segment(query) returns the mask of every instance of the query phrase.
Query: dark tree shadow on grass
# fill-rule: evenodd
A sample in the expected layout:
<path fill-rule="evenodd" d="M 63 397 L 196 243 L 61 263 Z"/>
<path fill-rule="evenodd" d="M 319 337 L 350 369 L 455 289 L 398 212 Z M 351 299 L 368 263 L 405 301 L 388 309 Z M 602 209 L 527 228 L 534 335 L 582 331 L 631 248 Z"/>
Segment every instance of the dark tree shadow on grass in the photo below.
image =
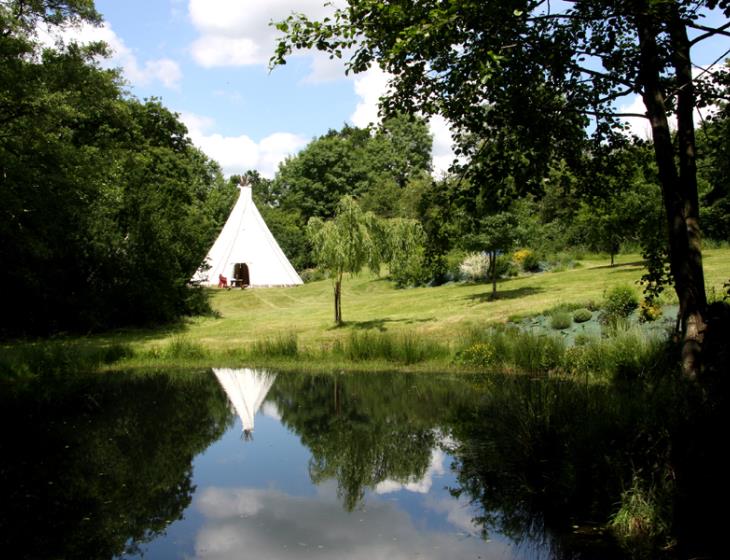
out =
<path fill-rule="evenodd" d="M 635 262 L 624 263 L 620 263 L 613 265 L 608 264 L 589 268 L 592 270 L 611 269 L 619 269 L 629 267 L 642 267 L 645 265 L 645 261 L 633 261 Z M 619 270 L 615 270 L 618 272 L 623 272 Z"/>
<path fill-rule="evenodd" d="M 429 317 L 425 318 L 401 319 L 378 319 L 363 321 L 346 321 L 339 327 L 331 327 L 333 328 L 350 327 L 359 330 L 377 330 L 380 332 L 385 332 L 388 330 L 386 325 L 390 323 L 394 324 L 398 323 L 405 324 L 425 323 L 435 321 L 436 317 Z"/>
<path fill-rule="evenodd" d="M 482 303 L 499 300 L 515 299 L 540 293 L 546 291 L 542 288 L 526 287 L 504 290 L 498 290 L 496 294 L 492 294 L 491 287 L 488 292 L 481 293 L 465 296 L 465 299 L 469 299 L 478 303 Z"/>

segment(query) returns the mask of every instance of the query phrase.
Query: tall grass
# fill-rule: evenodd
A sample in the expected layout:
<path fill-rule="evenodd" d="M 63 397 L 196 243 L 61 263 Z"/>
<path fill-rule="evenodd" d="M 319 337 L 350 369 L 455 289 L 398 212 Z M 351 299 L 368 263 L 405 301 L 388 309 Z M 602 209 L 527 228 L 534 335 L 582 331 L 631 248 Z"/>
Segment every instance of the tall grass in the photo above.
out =
<path fill-rule="evenodd" d="M 284 333 L 276 336 L 268 337 L 254 342 L 250 351 L 251 357 L 296 357 L 299 353 L 298 341 L 296 333 Z"/>
<path fill-rule="evenodd" d="M 554 370 L 560 366 L 565 350 L 565 343 L 560 337 L 523 331 L 516 327 L 495 326 L 481 329 L 473 327 L 465 333 L 465 344 L 456 352 L 455 361 L 464 365 L 495 370 L 515 370 L 528 373 L 540 373 Z"/>
<path fill-rule="evenodd" d="M 132 349 L 127 345 L 118 343 L 108 344 L 100 344 L 84 341 L 47 340 L 49 341 L 19 344 L 11 347 L 0 348 L 0 374 L 5 381 L 24 376 L 51 376 L 90 371 L 103 364 L 109 364 L 133 355 Z"/>
<path fill-rule="evenodd" d="M 404 364 L 412 364 L 449 355 L 449 350 L 447 346 L 427 340 L 412 333 L 406 333 L 392 334 L 384 332 L 361 332 L 353 331 L 343 339 L 336 341 L 331 350 L 334 355 L 338 355 L 354 362 L 382 360 Z"/>
<path fill-rule="evenodd" d="M 588 375 L 594 378 L 617 381 L 639 378 L 648 379 L 668 372 L 676 367 L 678 357 L 676 348 L 663 337 L 655 334 L 648 334 L 637 326 L 610 330 L 610 336 L 580 338 L 575 346 L 568 346 L 561 336 L 524 331 L 514 326 L 494 326 L 483 328 L 471 327 L 463 337 L 464 343 L 455 351 L 454 360 L 457 364 L 493 371 L 514 371 L 528 373 L 544 373 L 553 372 Z"/>
<path fill-rule="evenodd" d="M 667 504 L 672 502 L 668 499 L 669 492 L 656 486 L 645 488 L 646 483 L 640 476 L 635 473 L 630 487 L 621 494 L 620 508 L 611 516 L 609 527 L 613 533 L 625 548 L 632 551 L 632 556 L 636 558 L 651 558 L 661 542 L 666 542 L 670 533 L 669 521 L 672 517 Z"/>

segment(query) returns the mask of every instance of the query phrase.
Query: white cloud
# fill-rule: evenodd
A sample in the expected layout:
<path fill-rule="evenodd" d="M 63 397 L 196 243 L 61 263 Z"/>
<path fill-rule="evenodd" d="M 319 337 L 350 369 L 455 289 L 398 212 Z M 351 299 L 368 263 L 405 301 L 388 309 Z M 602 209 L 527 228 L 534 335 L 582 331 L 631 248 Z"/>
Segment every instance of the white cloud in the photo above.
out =
<path fill-rule="evenodd" d="M 425 494 L 429 492 L 433 484 L 433 479 L 442 476 L 445 472 L 444 463 L 446 456 L 442 450 L 432 449 L 431 460 L 429 466 L 423 477 L 419 479 L 413 479 L 404 483 L 389 479 L 383 481 L 376 485 L 375 490 L 376 494 L 385 494 L 404 490 L 415 493 Z"/>
<path fill-rule="evenodd" d="M 377 124 L 380 120 L 378 113 L 378 105 L 380 97 L 386 94 L 388 90 L 388 82 L 390 75 L 375 66 L 364 72 L 358 75 L 353 79 L 355 93 L 360 99 L 350 119 L 355 126 L 363 128 L 373 124 Z"/>
<path fill-rule="evenodd" d="M 284 132 L 274 133 L 264 138 L 258 143 L 246 135 L 229 136 L 208 132 L 216 124 L 212 119 L 189 113 L 181 113 L 181 119 L 188 128 L 189 135 L 195 145 L 210 157 L 218 162 L 226 175 L 241 173 L 253 169 L 258 170 L 262 176 L 269 178 L 273 177 L 279 164 L 288 156 L 296 153 L 308 143 L 308 139 L 298 135 Z"/>
<path fill-rule="evenodd" d="M 263 403 L 261 409 L 261 413 L 265 416 L 276 420 L 281 421 L 282 417 L 280 412 L 275 402 L 271 401 L 267 401 Z"/>
<path fill-rule="evenodd" d="M 629 133 L 643 139 L 651 139 L 651 126 L 649 120 L 645 118 L 635 117 L 627 117 L 622 119 L 629 127 Z M 646 110 L 641 97 L 636 94 L 630 102 L 617 108 L 619 113 L 627 113 L 644 114 Z"/>
<path fill-rule="evenodd" d="M 195 559 L 224 560 L 245 557 L 307 560 L 311 558 L 321 560 L 346 558 L 354 560 L 422 558 L 426 560 L 485 557 L 494 558 L 515 558 L 516 546 L 504 540 L 485 542 L 478 538 L 464 538 L 463 526 L 469 523 L 454 516 L 459 525 L 452 525 L 457 531 L 430 529 L 424 530 L 421 518 L 417 523 L 393 501 L 370 500 L 365 508 L 349 513 L 343 512 L 334 495 L 291 496 L 275 489 L 225 488 L 210 487 L 202 490 L 196 499 L 196 506 L 206 520 L 195 538 Z M 436 503 L 430 510 L 448 516 L 449 503 Z M 453 499 L 455 508 L 463 513 L 469 513 Z"/>
<path fill-rule="evenodd" d="M 191 22 L 201 35 L 191 46 L 191 52 L 195 61 L 202 66 L 207 67 L 267 64 L 274 51 L 276 38 L 279 33 L 269 22 L 286 19 L 292 12 L 302 12 L 313 18 L 319 19 L 333 12 L 333 7 L 324 5 L 323 0 L 268 0 L 264 1 L 244 0 L 189 0 L 188 11 Z"/>
<path fill-rule="evenodd" d="M 108 68 L 121 68 L 126 79 L 133 85 L 146 86 L 158 81 L 169 89 L 178 89 L 182 76 L 182 72 L 178 63 L 168 58 L 154 59 L 140 63 L 136 55 L 114 31 L 109 23 L 105 22 L 99 27 L 84 23 L 77 26 L 69 26 L 51 32 L 46 28 L 39 28 L 39 37 L 43 44 L 50 46 L 55 44 L 59 40 L 64 43 L 76 42 L 80 44 L 87 44 L 92 42 L 103 41 L 108 45 L 111 51 L 111 57 L 100 61 L 102 66 Z"/>
<path fill-rule="evenodd" d="M 429 120 L 429 129 L 433 137 L 432 160 L 432 165 L 433 169 L 432 173 L 435 177 L 439 178 L 446 174 L 456 156 L 453 150 L 453 136 L 448 121 L 440 115 L 436 115 Z"/>
<path fill-rule="evenodd" d="M 308 53 L 311 59 L 310 72 L 304 79 L 302 83 L 315 84 L 336 81 L 344 78 L 346 74 L 345 62 L 350 57 L 344 53 L 342 58 L 332 57 L 321 51 L 312 51 Z"/>
<path fill-rule="evenodd" d="M 195 61 L 202 66 L 208 68 L 223 66 L 241 66 L 261 63 L 261 48 L 250 38 L 236 38 L 208 35 L 198 39 L 192 44 L 191 49 Z"/>

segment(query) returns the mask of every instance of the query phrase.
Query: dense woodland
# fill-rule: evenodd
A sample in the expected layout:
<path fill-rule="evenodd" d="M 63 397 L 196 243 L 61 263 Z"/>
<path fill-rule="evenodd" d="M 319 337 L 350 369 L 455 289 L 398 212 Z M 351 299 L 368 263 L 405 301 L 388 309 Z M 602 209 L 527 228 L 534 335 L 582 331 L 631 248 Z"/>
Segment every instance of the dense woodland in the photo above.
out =
<path fill-rule="evenodd" d="M 535 99 L 518 97 L 513 82 L 496 83 L 476 106 L 477 92 L 470 92 L 471 76 L 464 74 L 460 99 L 446 82 L 402 84 L 385 104 L 385 117 L 379 126 L 365 130 L 348 126 L 327 132 L 281 164 L 272 181 L 251 170 L 245 175 L 264 218 L 295 267 L 307 278 L 320 278 L 323 261 L 312 225 L 333 220 L 344 197 L 350 197 L 367 226 L 368 243 L 359 262 L 339 271 L 357 270 L 366 264 L 386 271 L 399 286 L 436 284 L 468 275 L 468 254 L 480 255 L 494 284 L 499 276 L 567 266 L 579 251 L 605 252 L 608 263 L 621 250 L 641 251 L 650 264 L 644 283 L 650 297 L 677 279 L 668 224 L 666 191 L 654 141 L 631 137 L 611 122 L 587 121 L 585 111 L 554 126 L 556 113 L 578 114 L 553 105 L 562 99 L 554 73 L 559 60 L 542 60 L 535 54 L 529 64 L 542 69 L 542 78 L 529 75 L 533 95 L 542 90 L 543 115 L 532 114 Z M 140 101 L 129 95 L 118 72 L 102 69 L 97 63 L 105 45 L 47 47 L 38 42 L 34 32 L 41 21 L 51 26 L 75 20 L 99 21 L 91 0 L 70 0 L 62 2 L 4 2 L 0 7 L 0 195 L 0 259 L 3 306 L 0 334 L 11 336 L 99 330 L 122 325 L 159 323 L 206 310 L 206 294 L 188 283 L 234 203 L 239 176 L 224 178 L 218 165 L 193 146 L 181 121 L 156 99 Z M 727 72 L 719 66 L 702 88 L 702 104 L 716 103 L 717 111 L 700 123 L 696 133 L 696 172 L 699 211 L 705 242 L 730 240 L 730 109 L 727 103 Z M 454 122 L 458 157 L 448 175 L 434 179 L 430 165 L 431 136 L 416 108 L 420 99 L 423 113 L 443 112 Z M 350 65 L 356 71 L 373 58 L 394 69 L 399 55 L 366 24 L 364 44 Z M 363 23 L 354 1 L 347 20 L 341 14 L 330 38 L 316 46 L 334 51 L 345 45 L 332 38 Z M 316 30 L 295 17 L 281 24 L 292 44 L 305 45 L 316 41 Z M 443 59 L 435 47 L 408 35 L 425 58 L 466 72 L 467 59 Z M 516 8 L 500 23 L 519 32 L 524 23 Z M 476 7 L 464 1 L 456 17 L 476 17 Z M 283 41 L 275 61 L 282 64 L 291 45 Z M 410 34 L 420 23 L 393 20 Z M 578 86 L 570 80 L 562 86 L 588 95 L 585 84 Z M 585 107 L 596 106 L 596 99 L 582 98 Z M 580 14 L 594 22 L 600 12 Z M 612 88 L 596 77 L 595 88 Z M 384 10 L 371 17 L 396 17 Z M 491 61 L 516 71 L 500 58 Z M 681 130 L 672 141 L 680 145 Z M 521 119 L 534 119 L 529 128 Z"/>

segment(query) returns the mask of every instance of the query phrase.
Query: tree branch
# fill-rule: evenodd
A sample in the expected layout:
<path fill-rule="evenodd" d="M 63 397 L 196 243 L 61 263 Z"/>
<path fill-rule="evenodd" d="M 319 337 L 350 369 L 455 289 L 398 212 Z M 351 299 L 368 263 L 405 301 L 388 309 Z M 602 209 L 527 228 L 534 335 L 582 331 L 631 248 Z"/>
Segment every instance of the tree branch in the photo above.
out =
<path fill-rule="evenodd" d="M 601 117 L 622 117 L 629 118 L 627 117 L 649 119 L 649 118 L 646 114 L 632 113 L 617 113 L 606 111 L 596 111 L 584 110 L 579 112 L 581 112 L 587 115 Z"/>
<path fill-rule="evenodd" d="M 694 38 L 689 44 L 693 46 L 697 43 L 705 39 L 718 34 L 730 37 L 730 32 L 725 31 L 730 28 L 730 22 L 729 22 L 717 28 L 713 28 L 704 26 L 698 24 L 686 22 L 687 27 L 704 31 L 707 32 Z"/>
<path fill-rule="evenodd" d="M 595 70 L 583 67 L 578 64 L 574 64 L 573 67 L 583 73 L 593 76 L 612 81 L 615 83 L 623 85 L 629 88 L 635 88 L 634 84 L 630 82 L 611 75 L 605 73 L 599 72 Z"/>

